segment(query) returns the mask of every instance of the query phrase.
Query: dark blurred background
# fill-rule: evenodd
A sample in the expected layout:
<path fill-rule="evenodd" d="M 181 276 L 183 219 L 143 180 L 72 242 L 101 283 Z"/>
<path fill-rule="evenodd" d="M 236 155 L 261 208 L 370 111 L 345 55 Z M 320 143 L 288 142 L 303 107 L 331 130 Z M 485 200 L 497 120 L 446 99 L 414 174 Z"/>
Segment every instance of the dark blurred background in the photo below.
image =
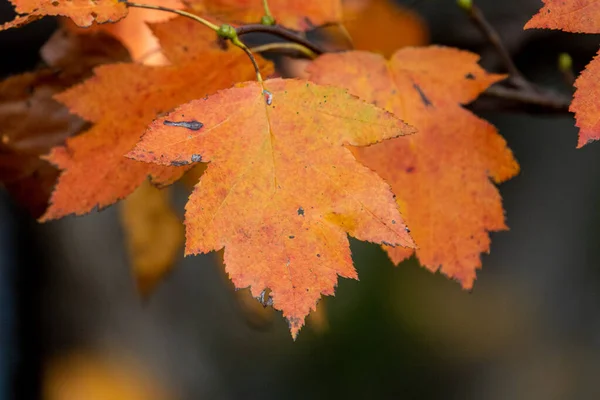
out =
<path fill-rule="evenodd" d="M 395 268 L 378 246 L 352 241 L 352 251 L 361 282 L 341 279 L 335 297 L 324 299 L 321 320 L 310 320 L 294 343 L 282 316 L 268 309 L 259 313 L 245 309 L 221 270 L 219 254 L 183 258 L 150 298 L 141 302 L 134 287 L 116 207 L 82 217 L 72 217 L 40 225 L 2 191 L 0 197 L 0 399 L 40 399 L 49 362 L 62 355 L 83 354 L 83 364 L 96 362 L 94 356 L 133 360 L 134 368 L 175 399 L 302 399 L 306 398 L 385 399 L 600 399 L 600 142 L 576 150 L 577 133 L 572 116 L 532 115 L 489 113 L 482 115 L 496 125 L 521 164 L 522 174 L 500 186 L 510 231 L 492 234 L 492 253 L 485 257 L 472 294 L 461 290 L 456 283 L 420 268 L 414 258 Z M 521 70 L 532 80 L 569 93 L 556 64 L 558 53 L 566 50 L 573 56 L 576 70 L 582 69 L 598 50 L 599 36 L 547 31 L 522 31 L 523 24 L 541 7 L 541 0 L 480 0 L 476 2 L 502 36 Z M 428 24 L 432 43 L 452 45 L 482 53 L 484 66 L 498 72 L 500 65 L 484 40 L 452 0 L 399 1 L 420 14 Z M 45 19 L 24 28 L 0 33 L 1 77 L 33 69 L 39 61 L 38 50 L 56 27 L 54 20 Z M 181 215 L 187 192 L 178 186 L 175 199 Z M 1 19 L 11 20 L 11 6 L 2 0 Z"/>

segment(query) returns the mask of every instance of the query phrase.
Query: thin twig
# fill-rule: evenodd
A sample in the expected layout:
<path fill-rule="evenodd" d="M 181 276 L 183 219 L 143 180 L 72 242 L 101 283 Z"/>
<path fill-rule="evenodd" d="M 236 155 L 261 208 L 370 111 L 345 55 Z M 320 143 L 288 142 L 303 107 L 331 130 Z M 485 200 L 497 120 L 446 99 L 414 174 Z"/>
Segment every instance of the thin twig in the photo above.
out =
<path fill-rule="evenodd" d="M 254 67 L 257 77 L 258 82 L 262 85 L 263 83 L 263 79 L 257 62 L 251 50 L 242 42 L 236 37 L 235 39 L 232 39 L 232 43 L 236 46 L 240 48 L 247 54 L 251 61 Z"/>
<path fill-rule="evenodd" d="M 278 25 L 247 24 L 236 28 L 237 35 L 240 36 L 250 33 L 260 32 L 261 33 L 268 33 L 280 37 L 289 41 L 303 45 L 314 53 L 320 55 L 326 52 L 326 50 L 308 40 L 304 37 L 295 32 Z"/>
<path fill-rule="evenodd" d="M 553 113 L 568 113 L 571 98 L 562 94 L 546 90 L 542 92 L 538 92 L 531 90 L 527 90 L 520 88 L 511 88 L 497 84 L 485 91 L 480 97 L 482 100 L 486 98 L 493 99 L 508 103 L 532 106 L 544 112 Z M 495 107 L 496 110 L 501 107 Z M 508 107 L 513 109 L 516 107 Z"/>
<path fill-rule="evenodd" d="M 524 87 L 531 86 L 527 80 L 516 66 L 509 52 L 505 46 L 499 34 L 493 26 L 489 22 L 479 8 L 475 5 L 471 5 L 471 7 L 465 9 L 471 20 L 495 49 L 503 63 L 509 74 L 511 82 L 515 84 L 515 86 L 522 86 Z"/>
<path fill-rule="evenodd" d="M 297 43 L 290 42 L 288 43 L 275 42 L 273 43 L 269 43 L 257 46 L 250 49 L 253 53 L 256 53 L 281 50 L 294 50 L 299 52 L 309 58 L 314 59 L 318 57 L 313 51 L 302 45 Z"/>

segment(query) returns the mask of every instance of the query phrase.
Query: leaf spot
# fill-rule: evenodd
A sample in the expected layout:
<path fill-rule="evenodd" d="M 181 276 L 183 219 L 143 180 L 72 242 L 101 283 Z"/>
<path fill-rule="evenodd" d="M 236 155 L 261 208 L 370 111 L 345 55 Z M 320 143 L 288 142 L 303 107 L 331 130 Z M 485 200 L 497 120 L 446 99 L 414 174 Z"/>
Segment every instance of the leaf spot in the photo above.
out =
<path fill-rule="evenodd" d="M 202 160 L 202 156 L 199 154 L 192 154 L 191 160 L 193 161 L 191 162 L 201 162 Z"/>
<path fill-rule="evenodd" d="M 189 164 L 189 162 L 184 160 L 185 161 L 171 161 L 170 165 L 173 166 L 184 166 L 188 164 Z"/>
<path fill-rule="evenodd" d="M 181 127 L 196 131 L 200 130 L 204 125 L 200 122 L 195 120 L 187 121 L 178 121 L 180 122 L 164 120 L 163 124 L 168 126 Z"/>
<path fill-rule="evenodd" d="M 267 105 L 271 105 L 273 100 L 273 94 L 265 89 L 264 91 L 263 89 L 263 93 L 265 96 L 265 100 Z"/>
<path fill-rule="evenodd" d="M 304 216 L 304 209 L 301 207 L 299 207 L 297 211 L 297 214 L 301 216 Z"/>
<path fill-rule="evenodd" d="M 413 84 L 414 89 L 418 92 L 424 105 L 427 107 L 433 106 L 431 102 L 424 93 L 418 84 L 414 83 Z"/>
<path fill-rule="evenodd" d="M 470 80 L 475 80 L 475 75 L 471 74 L 473 73 L 468 73 L 465 75 L 465 79 Z"/>

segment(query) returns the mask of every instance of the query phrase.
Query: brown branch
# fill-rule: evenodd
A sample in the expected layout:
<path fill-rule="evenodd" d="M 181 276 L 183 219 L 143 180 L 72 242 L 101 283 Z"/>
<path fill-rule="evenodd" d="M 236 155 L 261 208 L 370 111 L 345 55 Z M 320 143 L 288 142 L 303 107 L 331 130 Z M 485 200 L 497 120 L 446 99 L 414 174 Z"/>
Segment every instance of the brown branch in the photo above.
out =
<path fill-rule="evenodd" d="M 470 19 L 496 51 L 509 74 L 507 79 L 487 89 L 473 105 L 472 108 L 482 109 L 511 110 L 517 110 L 540 113 L 568 113 L 571 98 L 565 95 L 551 91 L 541 87 L 526 79 L 514 62 L 499 34 L 486 18 L 479 8 L 469 1 L 458 3 L 466 12 Z"/>
<path fill-rule="evenodd" d="M 326 50 L 308 40 L 299 34 L 280 25 L 276 25 L 248 24 L 236 28 L 237 35 L 240 36 L 250 33 L 266 33 L 283 38 L 291 42 L 303 45 L 314 53 L 318 55 L 325 53 Z"/>
<path fill-rule="evenodd" d="M 563 94 L 547 90 L 541 91 L 531 90 L 520 88 L 513 88 L 496 84 L 488 89 L 474 102 L 469 107 L 475 110 L 498 111 L 526 111 L 531 113 L 544 114 L 561 114 L 568 113 L 571 98 Z"/>

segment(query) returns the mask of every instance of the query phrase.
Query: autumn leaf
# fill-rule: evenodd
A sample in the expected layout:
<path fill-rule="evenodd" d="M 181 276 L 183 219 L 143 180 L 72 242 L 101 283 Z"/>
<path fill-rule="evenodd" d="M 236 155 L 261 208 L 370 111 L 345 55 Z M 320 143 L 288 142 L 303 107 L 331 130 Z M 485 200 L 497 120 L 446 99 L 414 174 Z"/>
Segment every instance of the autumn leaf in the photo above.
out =
<path fill-rule="evenodd" d="M 405 228 L 388 185 L 373 172 L 358 163 L 344 145 L 362 146 L 414 131 L 387 112 L 358 100 L 340 89 L 312 84 L 305 81 L 274 79 L 265 82 L 266 94 L 258 82 L 249 82 L 217 93 L 204 100 L 196 100 L 182 106 L 166 117 L 154 121 L 140 142 L 129 156 L 138 160 L 166 165 L 194 161 L 209 162 L 207 171 L 196 186 L 186 206 L 186 254 L 204 253 L 225 247 L 224 261 L 227 271 L 237 288 L 251 287 L 252 296 L 257 297 L 266 289 L 270 289 L 274 308 L 282 310 L 289 323 L 292 336 L 296 336 L 307 314 L 314 309 L 321 295 L 332 295 L 338 276 L 356 278 L 349 249 L 347 234 L 362 240 L 412 247 L 413 243 Z"/>
<path fill-rule="evenodd" d="M 277 23 L 292 29 L 305 31 L 324 24 L 338 22 L 342 20 L 342 9 L 341 0 L 304 0 L 300 1 L 278 0 L 269 0 L 268 4 L 272 15 Z M 207 13 L 224 20 L 236 23 L 259 23 L 265 14 L 262 0 L 186 0 L 183 2 L 198 12 Z"/>
<path fill-rule="evenodd" d="M 47 153 L 51 147 L 62 144 L 65 139 L 81 132 L 87 126 L 84 120 L 69 113 L 65 106 L 53 99 L 54 95 L 90 76 L 93 67 L 101 63 L 128 59 L 127 51 L 115 40 L 103 34 L 86 35 L 85 40 L 79 35 L 61 29 L 53 35 L 41 50 L 41 56 L 48 67 L 23 74 L 10 77 L 0 83 L 0 181 L 17 200 L 37 218 L 45 212 L 51 192 L 58 174 L 55 168 L 39 157 Z"/>
<path fill-rule="evenodd" d="M 163 277 L 171 270 L 183 244 L 184 240 L 183 226 L 180 220 L 175 214 L 170 203 L 170 188 L 160 189 L 156 188 L 146 181 L 120 204 L 120 218 L 126 237 L 128 251 L 138 291 L 144 296 L 148 295 Z"/>
<path fill-rule="evenodd" d="M 600 33 L 600 2 L 596 0 L 574 0 L 570 1 L 558 0 L 544 0 L 544 7 L 525 25 L 525 29 L 538 28 L 558 29 L 569 32 Z M 600 51 L 577 79 L 574 85 L 576 90 L 569 110 L 575 114 L 576 126 L 580 128 L 578 143 L 577 147 L 580 148 L 589 143 L 600 139 L 600 80 Z"/>
<path fill-rule="evenodd" d="M 507 180 L 518 172 L 518 166 L 504 140 L 490 124 L 478 118 L 460 106 L 472 101 L 489 86 L 504 77 L 487 73 L 477 65 L 478 55 L 450 48 L 430 47 L 426 48 L 406 48 L 398 51 L 388 60 L 379 55 L 360 51 L 323 55 L 307 68 L 312 80 L 321 84 L 333 84 L 348 88 L 350 93 L 384 108 L 418 129 L 418 134 L 407 138 L 394 139 L 369 147 L 356 150 L 357 158 L 391 184 L 402 213 L 418 248 L 414 251 L 423 266 L 432 271 L 440 270 L 448 276 L 457 280 L 467 289 L 471 288 L 475 279 L 475 270 L 481 267 L 480 253 L 489 251 L 490 241 L 488 232 L 506 229 L 500 195 L 490 179 L 497 183 Z M 411 255 L 414 250 L 384 246 L 391 259 L 397 264 Z"/>
<path fill-rule="evenodd" d="M 346 34 L 340 31 L 339 27 L 326 28 L 328 32 L 328 36 L 337 43 L 347 45 L 350 37 L 355 50 L 366 50 L 382 54 L 387 57 L 391 56 L 397 49 L 407 46 L 422 46 L 428 43 L 428 32 L 425 24 L 415 12 L 404 8 L 393 0 L 350 0 L 344 2 L 344 26 L 346 30 Z"/>
<path fill-rule="evenodd" d="M 70 18 L 78 25 L 82 27 L 86 27 L 91 25 L 95 21 L 99 23 L 112 22 L 116 22 L 127 15 L 127 7 L 122 3 L 117 0 L 10 0 L 15 7 L 15 11 L 19 14 L 27 14 L 24 16 L 19 16 L 14 20 L 1 26 L 0 30 L 17 27 L 46 15 L 51 16 L 65 16 Z"/>
<path fill-rule="evenodd" d="M 239 81 L 253 78 L 256 72 L 241 49 L 233 48 L 226 52 L 217 50 L 191 55 L 186 63 L 182 58 L 178 64 L 158 67 L 135 64 L 104 65 L 96 69 L 94 77 L 60 94 L 56 98 L 68 106 L 71 111 L 94 124 L 90 131 L 68 140 L 65 146 L 53 148 L 47 159 L 60 168 L 62 172 L 51 199 L 51 204 L 41 220 L 45 221 L 71 214 L 82 215 L 97 207 L 103 208 L 129 195 L 148 177 L 157 185 L 167 185 L 178 179 L 189 168 L 182 163 L 174 163 L 170 166 L 150 165 L 122 157 L 134 147 L 147 126 L 158 114 L 167 112 L 180 104 L 199 98 Z M 259 62 L 267 73 L 271 72 L 272 65 L 259 58 Z M 206 29 L 200 25 L 198 29 Z"/>

